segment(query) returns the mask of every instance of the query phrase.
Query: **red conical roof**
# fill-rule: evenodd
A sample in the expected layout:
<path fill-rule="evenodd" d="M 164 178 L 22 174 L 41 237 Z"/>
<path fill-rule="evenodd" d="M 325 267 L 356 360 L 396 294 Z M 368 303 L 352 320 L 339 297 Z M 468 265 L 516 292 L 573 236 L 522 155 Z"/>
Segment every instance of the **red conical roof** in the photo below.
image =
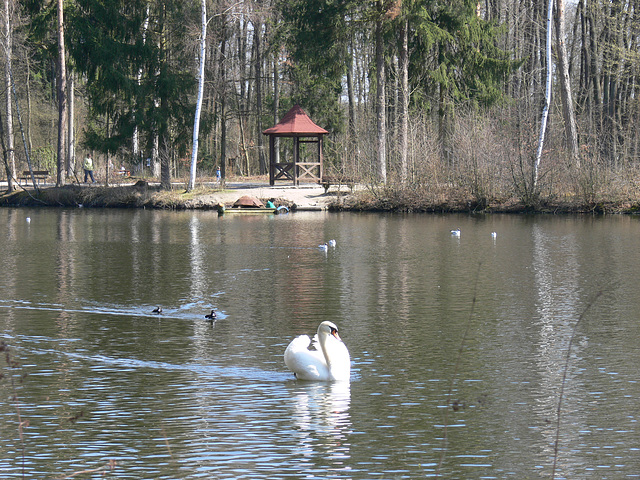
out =
<path fill-rule="evenodd" d="M 328 133 L 328 131 L 320 127 L 314 123 L 299 105 L 294 105 L 281 120 L 278 124 L 263 131 L 264 135 L 299 136 L 315 136 Z"/>

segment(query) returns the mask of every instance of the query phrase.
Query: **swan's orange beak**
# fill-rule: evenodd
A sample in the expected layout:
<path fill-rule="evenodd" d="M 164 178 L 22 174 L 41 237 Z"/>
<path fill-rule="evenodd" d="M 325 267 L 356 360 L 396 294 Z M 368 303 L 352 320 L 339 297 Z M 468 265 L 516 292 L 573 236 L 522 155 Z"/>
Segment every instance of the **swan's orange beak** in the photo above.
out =
<path fill-rule="evenodd" d="M 338 330 L 332 328 L 331 331 L 331 335 L 338 340 L 341 340 L 338 334 Z"/>

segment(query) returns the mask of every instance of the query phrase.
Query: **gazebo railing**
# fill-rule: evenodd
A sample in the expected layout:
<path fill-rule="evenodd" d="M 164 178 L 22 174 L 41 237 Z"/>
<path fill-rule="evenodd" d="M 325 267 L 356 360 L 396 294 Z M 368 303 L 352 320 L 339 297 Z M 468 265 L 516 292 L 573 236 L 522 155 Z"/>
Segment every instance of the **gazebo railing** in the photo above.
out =
<path fill-rule="evenodd" d="M 296 162 L 297 172 L 297 178 L 298 182 L 301 180 L 310 180 L 314 182 L 319 183 L 322 177 L 321 172 L 321 162 Z"/>
<path fill-rule="evenodd" d="M 270 184 L 273 185 L 274 181 L 279 180 L 284 180 L 295 181 L 294 174 L 294 169 L 295 163 L 292 162 L 288 163 L 270 163 Z"/>

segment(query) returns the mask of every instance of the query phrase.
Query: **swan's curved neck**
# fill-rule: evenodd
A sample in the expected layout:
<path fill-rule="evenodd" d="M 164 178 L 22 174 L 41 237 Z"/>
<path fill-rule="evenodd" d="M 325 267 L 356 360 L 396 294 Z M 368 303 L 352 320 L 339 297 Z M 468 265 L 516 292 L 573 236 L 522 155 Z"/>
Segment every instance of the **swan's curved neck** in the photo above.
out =
<path fill-rule="evenodd" d="M 324 334 L 326 335 L 320 335 L 319 341 L 321 349 L 325 358 L 325 360 L 330 369 L 331 366 L 331 357 L 328 351 L 327 344 L 327 342 L 329 339 L 328 335 Z"/>

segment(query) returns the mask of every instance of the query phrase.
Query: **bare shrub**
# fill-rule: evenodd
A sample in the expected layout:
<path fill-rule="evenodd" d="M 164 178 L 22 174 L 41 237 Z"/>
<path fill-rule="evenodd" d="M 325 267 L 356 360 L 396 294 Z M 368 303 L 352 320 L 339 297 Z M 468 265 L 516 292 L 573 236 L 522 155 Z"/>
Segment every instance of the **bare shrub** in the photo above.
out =
<path fill-rule="evenodd" d="M 471 194 L 476 203 L 480 205 L 486 205 L 494 199 L 510 196 L 510 188 L 505 180 L 509 177 L 508 158 L 508 150 L 510 146 L 499 126 L 490 116 L 482 116 L 471 113 L 463 115 L 458 115 L 453 140 L 455 147 L 452 168 L 456 182 Z"/>

